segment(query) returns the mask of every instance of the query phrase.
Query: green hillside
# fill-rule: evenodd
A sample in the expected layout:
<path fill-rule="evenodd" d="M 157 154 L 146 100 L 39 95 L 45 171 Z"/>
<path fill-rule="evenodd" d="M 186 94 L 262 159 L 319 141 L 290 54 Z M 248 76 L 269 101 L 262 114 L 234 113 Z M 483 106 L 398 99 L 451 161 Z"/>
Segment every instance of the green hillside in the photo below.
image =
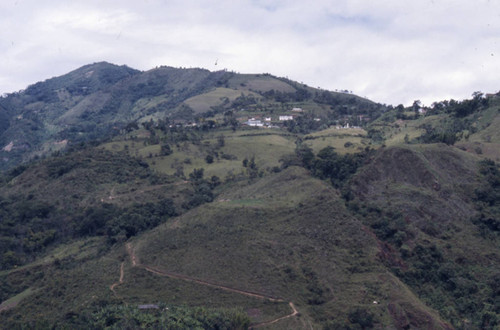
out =
<path fill-rule="evenodd" d="M 497 289 L 498 270 L 491 266 L 499 260 L 498 245 L 498 202 L 483 204 L 481 193 L 485 188 L 494 195 L 491 184 L 498 188 L 498 169 L 493 171 L 495 176 L 483 175 L 490 171 L 488 162 L 478 162 L 477 158 L 460 150 L 442 145 L 419 146 L 389 148 L 380 152 L 369 165 L 360 170 L 354 178 L 350 187 L 355 198 L 349 203 L 366 225 L 370 226 L 378 237 L 389 244 L 385 262 L 404 282 L 411 286 L 427 305 L 437 309 L 444 318 L 451 320 L 458 327 L 467 325 L 459 321 L 462 317 L 477 324 L 481 322 L 478 318 L 487 318 L 498 304 Z"/>
<path fill-rule="evenodd" d="M 73 252 L 57 257 L 49 252 L 44 263 L 36 263 L 3 274 L 4 286 L 12 290 L 30 288 L 33 293 L 20 301 L 18 306 L 1 314 L 5 322 L 34 322 L 29 313 L 20 318 L 16 311 L 29 310 L 38 315 L 35 320 L 40 323 L 76 324 L 96 314 L 96 303 L 101 306 L 121 304 L 134 305 L 162 302 L 176 305 L 203 306 L 207 308 L 236 308 L 248 314 L 252 323 L 260 323 L 290 315 L 290 301 L 301 314 L 276 325 L 282 328 L 324 324 L 331 327 L 368 322 L 372 324 L 390 325 L 401 320 L 395 320 L 391 310 L 396 310 L 404 315 L 420 314 L 417 318 L 406 317 L 413 326 L 438 327 L 443 323 L 435 313 L 424 305 L 393 275 L 378 262 L 379 244 L 360 222 L 350 215 L 338 193 L 326 183 L 310 177 L 304 169 L 293 167 L 279 173 L 259 180 L 252 184 L 221 191 L 216 201 L 197 208 L 167 222 L 154 230 L 131 241 L 129 250 L 123 242 L 107 249 L 98 248 L 98 241 L 89 241 Z M 225 288 L 262 295 L 257 297 L 223 289 Z M 50 312 L 42 309 L 44 303 L 56 307 Z M 123 279 L 120 283 L 120 262 L 123 262 Z M 113 283 L 118 283 L 112 290 L 108 289 Z"/>
<path fill-rule="evenodd" d="M 500 98 L 475 92 L 471 100 L 437 102 L 429 107 L 382 106 L 350 94 L 323 91 L 268 74 L 238 74 L 231 72 L 161 67 L 145 72 L 98 62 L 0 98 L 0 142 L 3 172 L 0 177 L 0 329 L 138 329 L 142 328 L 191 329 L 496 329 L 500 325 L 499 274 L 500 191 L 499 142 Z M 262 126 L 249 126 L 251 117 Z M 289 120 L 280 120 L 279 115 L 294 116 Z"/>
<path fill-rule="evenodd" d="M 85 66 L 62 76 L 49 79 L 29 86 L 24 90 L 0 98 L 0 155 L 4 161 L 0 165 L 0 170 L 6 170 L 21 163 L 79 143 L 106 139 L 121 134 L 123 129 L 144 122 L 163 120 L 173 123 L 202 123 L 207 117 L 219 122 L 227 112 L 235 115 L 230 123 L 233 127 L 254 116 L 273 116 L 276 122 L 279 114 L 289 114 L 294 107 L 303 107 L 308 117 L 321 119 L 323 126 L 350 114 L 371 114 L 374 118 L 383 110 L 383 106 L 353 95 L 318 90 L 289 80 L 265 74 L 250 75 L 224 71 L 211 72 L 203 69 L 183 69 L 168 67 L 160 67 L 143 72 L 126 67 L 102 62 Z"/>

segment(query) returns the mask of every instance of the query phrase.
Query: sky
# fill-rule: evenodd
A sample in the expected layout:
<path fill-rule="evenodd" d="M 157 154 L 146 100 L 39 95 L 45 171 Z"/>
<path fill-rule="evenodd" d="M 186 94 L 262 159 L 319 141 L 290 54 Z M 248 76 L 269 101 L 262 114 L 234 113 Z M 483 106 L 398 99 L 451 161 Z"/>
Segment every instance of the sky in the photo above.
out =
<path fill-rule="evenodd" d="M 268 73 L 329 90 L 347 90 L 380 103 L 410 105 L 417 99 L 425 105 L 451 98 L 458 100 L 470 98 L 473 92 L 495 93 L 500 90 L 500 0 L 256 0 L 44 0 L 0 0 L 0 95 L 21 90 L 33 83 L 64 74 L 90 63 L 105 61 L 145 71 L 162 65 L 187 68 L 200 67 L 213 71 L 225 69 L 241 73 Z"/>

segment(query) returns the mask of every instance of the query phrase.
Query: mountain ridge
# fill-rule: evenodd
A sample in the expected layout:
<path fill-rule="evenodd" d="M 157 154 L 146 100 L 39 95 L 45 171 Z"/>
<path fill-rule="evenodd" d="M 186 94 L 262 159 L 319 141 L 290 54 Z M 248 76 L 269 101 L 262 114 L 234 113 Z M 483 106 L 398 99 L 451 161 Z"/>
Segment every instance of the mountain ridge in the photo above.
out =
<path fill-rule="evenodd" d="M 199 115 L 208 112 L 238 111 L 246 105 L 268 104 L 274 107 L 270 102 L 278 98 L 286 102 L 310 99 L 313 105 L 311 91 L 319 91 L 291 81 L 269 75 L 241 75 L 233 72 L 221 71 L 210 72 L 204 69 L 184 69 L 169 67 L 160 67 L 143 72 L 124 66 L 119 66 L 105 62 L 100 62 L 83 66 L 65 75 L 53 78 L 28 86 L 25 90 L 0 98 L 0 116 L 5 119 L 0 129 L 0 155 L 4 160 L 2 168 L 5 169 L 37 156 L 42 156 L 59 149 L 61 140 L 71 144 L 99 139 L 105 139 L 117 133 L 128 124 L 155 119 L 179 120 L 183 122 L 194 122 Z M 203 105 L 203 94 L 223 87 L 227 89 L 218 95 L 209 107 L 203 107 L 195 112 L 186 101 L 194 96 L 200 96 Z M 340 103 L 349 101 L 352 108 L 356 103 L 374 105 L 358 97 L 323 91 L 323 95 L 334 95 L 333 100 Z M 4 148 L 12 142 L 12 148 Z M 235 103 L 238 98 L 245 102 Z M 245 99 L 245 94 L 254 96 Z M 252 87 L 257 89 L 252 92 Z"/>

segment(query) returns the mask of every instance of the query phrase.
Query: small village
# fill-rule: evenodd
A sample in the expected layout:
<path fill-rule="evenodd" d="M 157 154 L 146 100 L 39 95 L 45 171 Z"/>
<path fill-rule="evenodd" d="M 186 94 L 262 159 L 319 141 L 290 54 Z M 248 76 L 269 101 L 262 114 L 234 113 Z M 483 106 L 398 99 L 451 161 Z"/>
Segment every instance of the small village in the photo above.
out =
<path fill-rule="evenodd" d="M 244 118 L 239 119 L 240 124 L 244 126 L 266 128 L 278 128 L 283 127 L 285 122 L 297 119 L 297 118 L 307 111 L 299 107 L 295 107 L 290 110 L 293 114 L 281 114 L 277 116 L 261 116 L 257 115 L 255 116 L 249 117 L 245 120 Z M 336 129 L 351 129 L 360 128 L 360 126 L 350 124 L 349 121 L 351 116 L 347 116 L 338 122 L 343 122 L 343 124 L 334 125 Z M 365 115 L 358 115 L 357 118 L 359 122 L 364 122 L 370 119 Z M 321 123 L 322 119 L 316 116 L 313 120 Z"/>

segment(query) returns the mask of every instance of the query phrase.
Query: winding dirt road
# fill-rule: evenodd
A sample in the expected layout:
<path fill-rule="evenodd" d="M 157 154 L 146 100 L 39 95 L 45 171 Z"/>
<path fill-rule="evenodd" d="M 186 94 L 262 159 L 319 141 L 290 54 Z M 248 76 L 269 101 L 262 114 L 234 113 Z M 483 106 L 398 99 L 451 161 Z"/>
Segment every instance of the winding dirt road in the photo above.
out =
<path fill-rule="evenodd" d="M 131 261 L 133 267 L 138 267 L 157 275 L 173 278 L 219 289 L 255 298 L 266 300 L 272 302 L 285 302 L 282 298 L 273 297 L 258 293 L 229 287 L 213 283 L 178 273 L 158 269 L 154 267 L 143 265 L 139 262 L 131 243 L 126 243 L 126 249 Z M 292 301 L 288 303 L 292 311 L 290 314 L 268 321 L 251 325 L 251 328 L 255 328 L 270 325 L 285 319 L 299 315 L 299 313 Z M 119 281 L 112 284 L 110 288 L 117 297 L 115 290 L 116 286 L 123 283 L 124 275 L 123 268 L 124 270 L 124 263 L 122 262 L 120 269 L 120 276 Z"/>

